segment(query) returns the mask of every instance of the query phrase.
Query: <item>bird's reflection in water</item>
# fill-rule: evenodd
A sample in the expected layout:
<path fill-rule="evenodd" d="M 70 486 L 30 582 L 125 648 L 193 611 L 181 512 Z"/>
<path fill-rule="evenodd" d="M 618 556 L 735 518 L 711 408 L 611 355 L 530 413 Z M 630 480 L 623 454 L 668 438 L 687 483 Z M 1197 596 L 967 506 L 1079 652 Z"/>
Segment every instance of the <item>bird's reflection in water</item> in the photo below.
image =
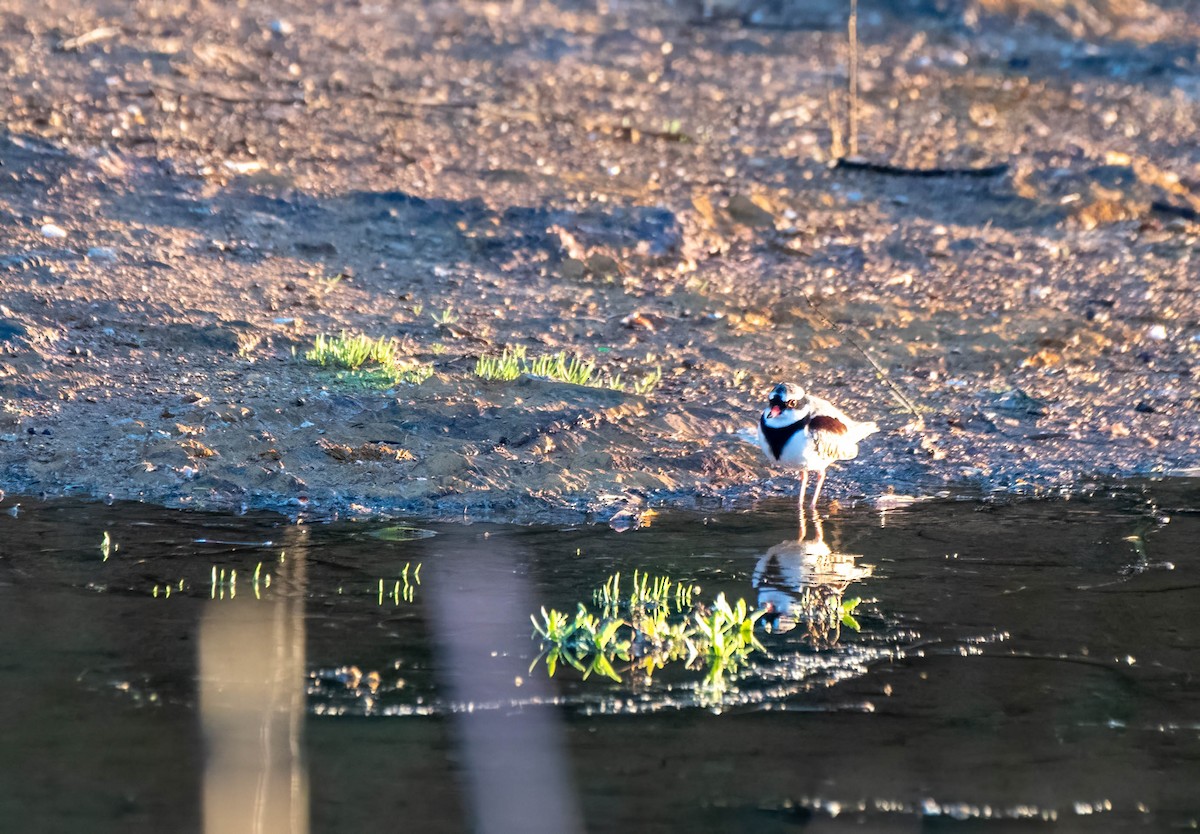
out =
<path fill-rule="evenodd" d="M 845 607 L 846 590 L 854 583 L 872 575 L 873 565 L 858 564 L 861 554 L 835 553 L 826 542 L 821 517 L 813 513 L 810 518 L 802 511 L 800 515 L 800 533 L 798 539 L 784 541 L 770 548 L 757 562 L 752 581 L 757 592 L 758 608 L 769 612 L 760 620 L 769 633 L 788 633 L 802 624 L 806 628 L 804 639 L 816 648 L 826 648 L 838 644 L 844 622 L 854 623 Z"/>

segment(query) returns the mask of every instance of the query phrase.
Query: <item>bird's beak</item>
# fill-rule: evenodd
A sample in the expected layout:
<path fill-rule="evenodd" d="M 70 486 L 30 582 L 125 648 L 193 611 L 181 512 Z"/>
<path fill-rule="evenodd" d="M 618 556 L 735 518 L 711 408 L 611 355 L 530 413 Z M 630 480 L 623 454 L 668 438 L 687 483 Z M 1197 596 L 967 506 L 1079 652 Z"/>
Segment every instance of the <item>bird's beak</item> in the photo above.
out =
<path fill-rule="evenodd" d="M 782 408 L 778 405 L 772 404 L 770 408 L 770 412 L 769 416 L 772 418 L 777 417 L 782 412 Z"/>

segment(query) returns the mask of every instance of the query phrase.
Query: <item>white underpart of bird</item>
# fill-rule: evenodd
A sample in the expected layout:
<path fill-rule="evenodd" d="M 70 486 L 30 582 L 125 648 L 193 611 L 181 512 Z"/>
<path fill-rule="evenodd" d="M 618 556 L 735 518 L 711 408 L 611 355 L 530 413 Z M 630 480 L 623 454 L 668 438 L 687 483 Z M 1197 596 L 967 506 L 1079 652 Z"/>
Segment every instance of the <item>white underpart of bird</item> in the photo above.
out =
<path fill-rule="evenodd" d="M 825 479 L 827 467 L 834 462 L 851 460 L 858 456 L 858 442 L 878 431 L 877 423 L 855 421 L 827 400 L 810 395 L 796 383 L 779 383 L 772 390 L 758 425 L 758 438 L 761 447 L 771 463 L 802 472 L 799 502 L 803 506 L 809 473 L 814 471 L 818 477 L 810 503 L 814 508 Z"/>

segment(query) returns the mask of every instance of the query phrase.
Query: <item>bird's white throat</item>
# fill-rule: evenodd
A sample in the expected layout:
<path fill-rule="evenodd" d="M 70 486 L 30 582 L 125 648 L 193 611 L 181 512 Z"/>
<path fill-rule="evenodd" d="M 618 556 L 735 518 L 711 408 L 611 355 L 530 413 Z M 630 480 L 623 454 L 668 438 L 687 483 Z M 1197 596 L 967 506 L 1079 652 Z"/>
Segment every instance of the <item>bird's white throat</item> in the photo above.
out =
<path fill-rule="evenodd" d="M 772 428 L 784 428 L 804 419 L 810 415 L 811 408 L 806 404 L 797 408 L 791 409 L 785 408 L 777 415 L 771 416 L 772 409 L 769 407 L 764 410 L 762 417 L 766 425 Z"/>

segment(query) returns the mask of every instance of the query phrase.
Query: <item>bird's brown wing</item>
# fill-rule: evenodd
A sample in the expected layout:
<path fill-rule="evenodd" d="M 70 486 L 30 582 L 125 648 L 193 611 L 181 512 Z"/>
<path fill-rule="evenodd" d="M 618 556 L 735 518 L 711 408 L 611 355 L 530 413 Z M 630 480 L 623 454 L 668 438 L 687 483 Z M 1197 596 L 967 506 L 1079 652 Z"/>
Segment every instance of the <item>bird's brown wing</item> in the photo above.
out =
<path fill-rule="evenodd" d="M 848 460 L 856 457 L 858 451 L 857 443 L 848 436 L 848 427 L 841 419 L 827 415 L 815 415 L 810 420 L 808 429 L 817 454 L 823 458 L 830 460 Z"/>

